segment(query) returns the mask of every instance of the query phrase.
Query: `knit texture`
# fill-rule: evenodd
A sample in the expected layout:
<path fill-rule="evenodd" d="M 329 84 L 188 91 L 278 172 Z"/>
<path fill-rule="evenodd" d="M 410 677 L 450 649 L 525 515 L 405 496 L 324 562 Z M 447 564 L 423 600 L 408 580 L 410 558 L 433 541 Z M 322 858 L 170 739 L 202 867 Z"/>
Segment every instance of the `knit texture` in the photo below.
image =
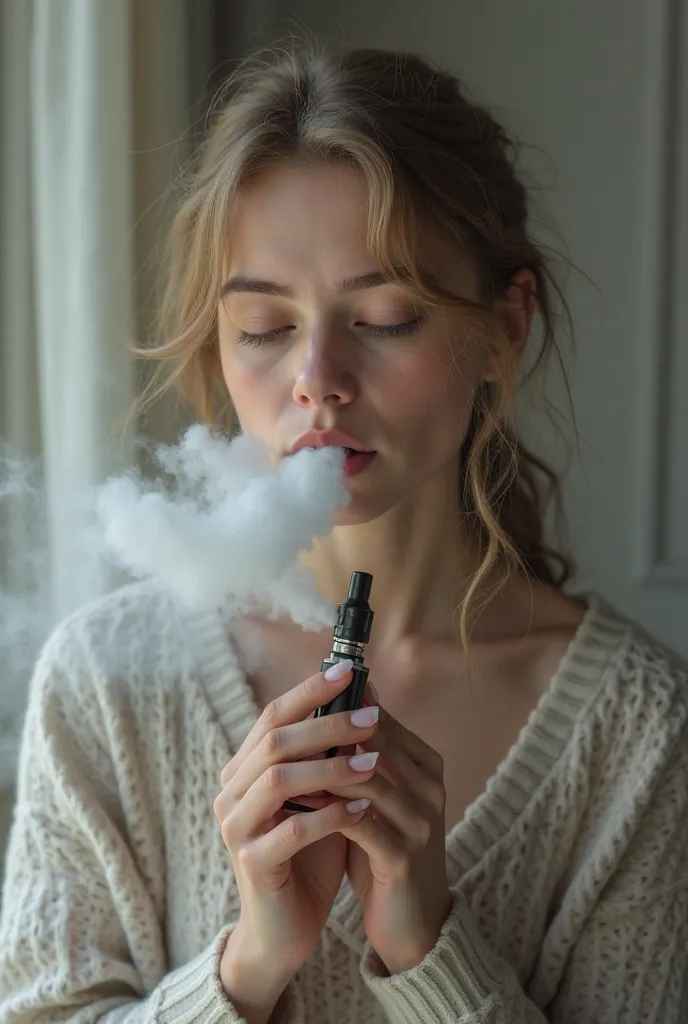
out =
<path fill-rule="evenodd" d="M 585 617 L 547 692 L 485 790 L 446 838 L 447 866 L 455 900 L 437 945 L 417 967 L 389 978 L 366 941 L 360 908 L 345 877 L 317 949 L 282 994 L 272 1019 L 280 1024 L 400 1024 L 459 1022 L 466 1024 L 686 1024 L 688 1014 L 688 687 L 679 661 L 593 594 Z M 247 735 L 259 713 L 219 612 L 189 614 L 147 585 L 137 583 L 76 612 L 53 633 L 36 665 L 24 729 L 15 815 L 9 842 L 0 930 L 0 1021 L 4 1024 L 40 1024 L 57 1021 L 133 1024 L 227 1024 L 241 1020 L 219 984 L 218 960 L 241 909 L 232 869 L 213 811 L 221 770 Z"/>

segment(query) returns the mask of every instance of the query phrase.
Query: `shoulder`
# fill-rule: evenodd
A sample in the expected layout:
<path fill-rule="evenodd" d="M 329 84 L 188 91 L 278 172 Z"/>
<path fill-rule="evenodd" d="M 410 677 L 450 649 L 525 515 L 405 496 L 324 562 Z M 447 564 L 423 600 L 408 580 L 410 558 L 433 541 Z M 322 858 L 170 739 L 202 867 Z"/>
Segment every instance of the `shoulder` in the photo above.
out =
<path fill-rule="evenodd" d="M 589 698 L 588 712 L 580 721 L 581 740 L 589 747 L 588 757 L 598 789 L 607 790 L 607 800 L 612 789 L 623 800 L 633 795 L 638 799 L 648 799 L 668 770 L 682 772 L 688 781 L 688 667 L 681 657 L 647 632 L 637 623 L 614 608 L 598 595 L 591 595 L 589 610 L 571 647 L 565 671 L 588 686 Z"/>
<path fill-rule="evenodd" d="M 194 641 L 195 626 L 206 617 L 186 610 L 172 596 L 148 583 L 137 583 L 120 588 L 79 608 L 58 624 L 47 639 L 34 667 L 24 724 L 19 771 L 30 771 L 29 761 L 38 760 L 53 766 L 80 765 L 83 778 L 108 777 L 108 786 L 115 790 L 112 764 L 154 758 L 176 732 L 185 715 L 205 714 L 201 696 L 198 643 Z"/>
<path fill-rule="evenodd" d="M 611 717 L 623 720 L 635 719 L 637 726 L 644 722 L 648 728 L 665 726 L 670 732 L 678 731 L 688 718 L 688 666 L 683 658 L 650 634 L 634 620 L 615 609 L 600 596 L 592 596 L 586 631 L 580 654 L 590 656 L 599 652 L 606 663 L 604 677 L 607 685 L 601 691 L 602 710 L 607 706 Z"/>
<path fill-rule="evenodd" d="M 197 658 L 193 643 L 193 618 L 170 595 L 148 583 L 136 583 L 118 589 L 80 607 L 57 625 L 45 643 L 35 665 L 30 689 L 27 716 L 36 715 L 44 717 L 44 728 L 56 728 L 61 721 L 66 731 L 73 732 L 78 722 L 105 735 L 114 720 L 141 719 L 167 696 L 183 689 L 183 681 L 193 674 Z"/>
<path fill-rule="evenodd" d="M 688 850 L 688 684 L 684 659 L 597 595 L 590 595 L 590 607 L 561 671 L 558 711 L 565 716 L 568 701 L 575 705 L 573 730 L 558 765 L 562 785 L 557 798 L 568 802 L 575 831 L 562 884 L 572 884 L 577 876 L 581 885 L 607 891 L 606 908 L 614 904 L 614 892 L 626 899 L 628 886 L 654 886 L 660 851 Z"/>
<path fill-rule="evenodd" d="M 37 662 L 37 668 L 73 672 L 92 671 L 119 674 L 133 668 L 138 671 L 156 663 L 160 656 L 173 651 L 183 626 L 184 612 L 170 595 L 148 583 L 135 583 L 117 589 L 78 608 L 56 626 L 46 641 Z"/>

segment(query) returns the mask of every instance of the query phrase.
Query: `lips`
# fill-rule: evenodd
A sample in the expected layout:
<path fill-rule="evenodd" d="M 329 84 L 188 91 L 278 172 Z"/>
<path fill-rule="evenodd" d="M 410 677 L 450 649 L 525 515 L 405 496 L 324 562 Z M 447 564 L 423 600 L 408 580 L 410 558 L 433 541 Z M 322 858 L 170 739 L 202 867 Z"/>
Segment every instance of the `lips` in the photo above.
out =
<path fill-rule="evenodd" d="M 364 445 L 355 438 L 338 429 L 326 429 L 324 430 L 310 430 L 300 436 L 291 448 L 289 453 L 293 454 L 305 447 L 313 448 L 330 447 L 340 447 L 346 449 L 349 454 L 358 453 L 371 453 Z"/>
<path fill-rule="evenodd" d="M 364 470 L 371 463 L 375 456 L 375 451 L 366 449 L 357 439 L 338 429 L 327 429 L 325 430 L 312 430 L 305 433 L 297 440 L 291 448 L 289 454 L 293 454 L 304 448 L 338 447 L 345 449 L 346 453 L 344 472 L 347 478 L 356 476 Z"/>
<path fill-rule="evenodd" d="M 364 451 L 360 452 L 356 451 L 352 451 L 346 458 L 344 468 L 344 472 L 347 477 L 353 477 L 358 475 L 370 465 L 376 454 L 374 451 L 368 452 Z"/>

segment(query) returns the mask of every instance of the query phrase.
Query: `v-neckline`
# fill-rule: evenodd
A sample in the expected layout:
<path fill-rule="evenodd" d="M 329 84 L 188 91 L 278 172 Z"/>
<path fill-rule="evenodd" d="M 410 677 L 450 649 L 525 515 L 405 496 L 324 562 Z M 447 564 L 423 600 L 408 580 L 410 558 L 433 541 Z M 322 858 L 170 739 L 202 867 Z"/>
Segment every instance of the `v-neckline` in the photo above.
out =
<path fill-rule="evenodd" d="M 546 689 L 531 712 L 523 728 L 481 792 L 466 809 L 462 818 L 446 834 L 447 867 L 451 884 L 455 882 L 480 861 L 487 851 L 505 837 L 565 750 L 572 737 L 576 720 L 586 713 L 600 689 L 603 677 L 620 655 L 630 624 L 596 593 L 578 595 L 586 603 L 586 611 Z M 206 695 L 232 749 L 238 749 L 259 717 L 261 712 L 231 639 L 226 617 L 221 610 L 192 614 L 191 636 Z M 345 877 L 331 914 L 351 935 L 357 932 L 361 924 L 357 901 Z"/>

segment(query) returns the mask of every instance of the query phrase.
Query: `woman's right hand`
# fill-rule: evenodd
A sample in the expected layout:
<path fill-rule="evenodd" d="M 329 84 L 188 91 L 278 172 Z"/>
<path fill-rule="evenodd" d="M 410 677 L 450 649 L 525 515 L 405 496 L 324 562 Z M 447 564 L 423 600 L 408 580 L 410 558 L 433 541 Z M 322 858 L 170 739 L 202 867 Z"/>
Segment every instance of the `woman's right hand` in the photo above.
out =
<path fill-rule="evenodd" d="M 222 790 L 213 806 L 233 865 L 241 902 L 240 920 L 228 940 L 220 967 L 221 980 L 234 1004 L 255 1005 L 251 991 L 257 985 L 256 999 L 274 989 L 274 1001 L 296 971 L 316 947 L 342 880 L 346 862 L 346 841 L 339 830 L 359 821 L 366 809 L 347 810 L 346 801 L 322 792 L 366 782 L 375 772 L 354 770 L 347 756 L 321 757 L 332 746 L 351 748 L 373 737 L 377 723 L 364 727 L 352 723 L 348 712 L 316 718 L 312 714 L 344 689 L 351 682 L 350 662 L 335 665 L 334 680 L 318 673 L 268 705 L 239 750 L 221 773 Z M 302 797 L 317 793 L 308 802 L 318 809 L 294 814 L 282 810 L 283 801 Z"/>

